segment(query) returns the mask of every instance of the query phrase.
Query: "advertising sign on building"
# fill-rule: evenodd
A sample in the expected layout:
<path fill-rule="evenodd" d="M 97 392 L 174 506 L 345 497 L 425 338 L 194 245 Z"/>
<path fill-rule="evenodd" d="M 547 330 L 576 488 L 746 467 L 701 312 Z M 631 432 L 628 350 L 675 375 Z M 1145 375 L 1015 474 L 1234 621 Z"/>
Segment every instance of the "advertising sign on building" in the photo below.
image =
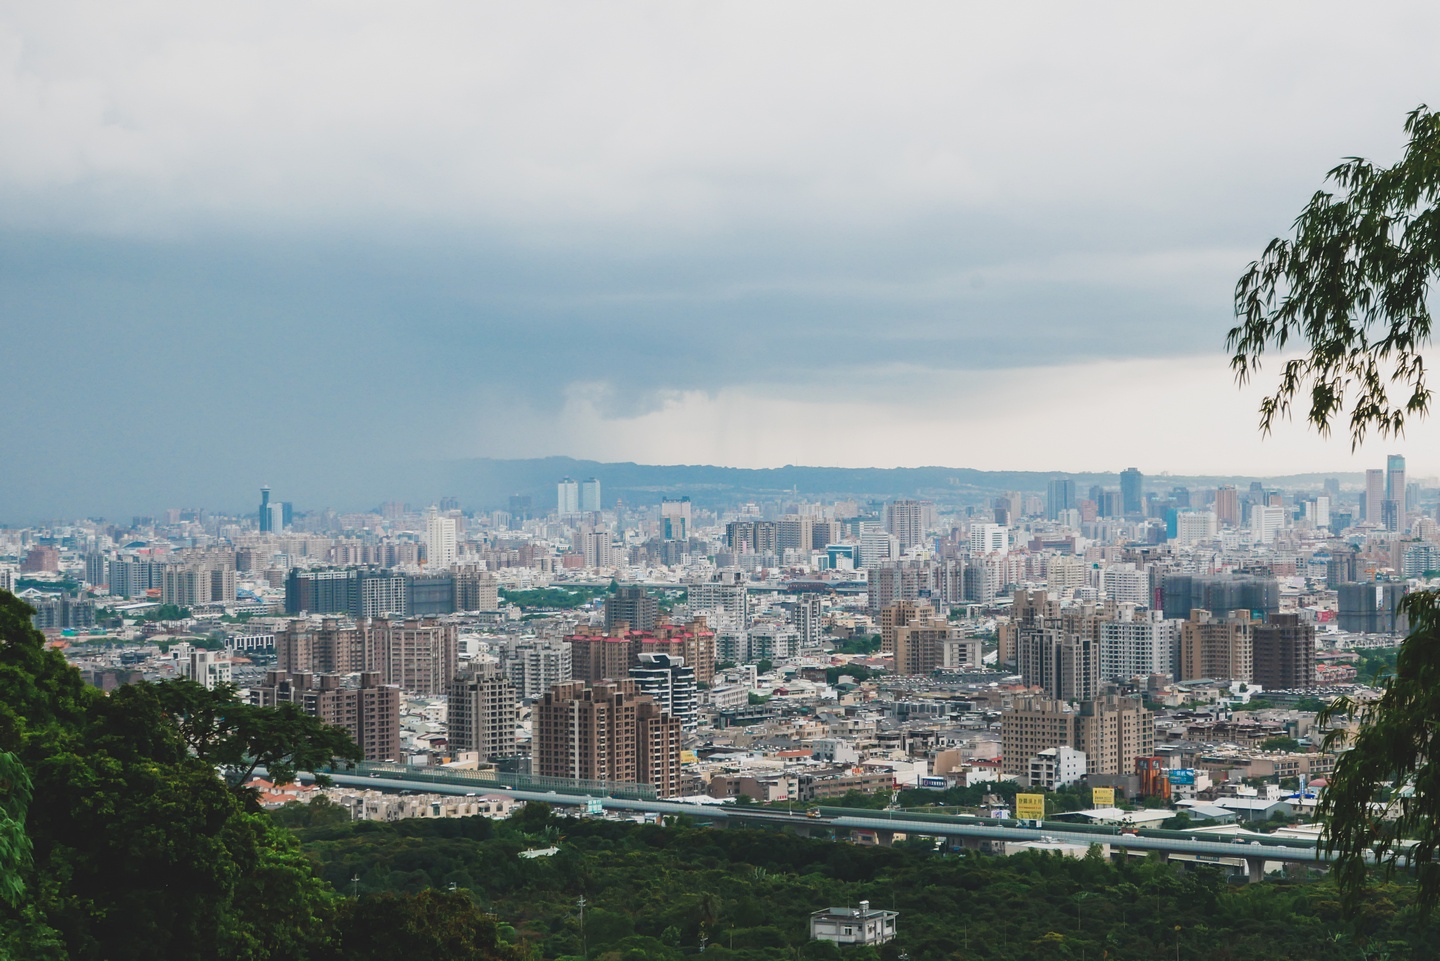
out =
<path fill-rule="evenodd" d="M 1016 794 L 1015 799 L 1016 818 L 1022 820 L 1043 820 L 1045 811 L 1044 806 L 1045 798 L 1043 794 Z"/>
<path fill-rule="evenodd" d="M 1193 769 L 1173 769 L 1168 772 L 1168 779 L 1172 785 L 1195 785 L 1196 771 Z"/>
<path fill-rule="evenodd" d="M 1094 787 L 1092 790 L 1092 806 L 1097 808 L 1102 807 L 1113 807 L 1115 804 L 1115 789 L 1112 787 Z"/>

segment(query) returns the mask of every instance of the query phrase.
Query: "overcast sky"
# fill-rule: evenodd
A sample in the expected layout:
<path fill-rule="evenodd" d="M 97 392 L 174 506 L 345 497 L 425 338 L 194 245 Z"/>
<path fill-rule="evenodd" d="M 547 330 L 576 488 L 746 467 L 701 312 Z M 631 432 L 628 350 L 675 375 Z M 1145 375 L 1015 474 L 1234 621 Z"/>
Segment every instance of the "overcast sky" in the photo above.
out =
<path fill-rule="evenodd" d="M 1351 459 L 1346 439 L 1318 440 L 1297 424 L 1261 441 L 1253 394 L 1234 390 L 1222 352 L 1234 280 L 1346 155 L 1398 158 L 1405 112 L 1440 97 L 1435 4 L 871 4 L 819 3 L 488 4 L 292 3 L 9 4 L 0 9 L 0 369 L 8 400 L 0 426 L 0 517 L 247 504 L 263 481 L 308 504 L 335 503 L 368 463 L 444 457 L 564 455 L 655 463 L 881 466 L 936 464 L 999 469 L 1286 473 L 1377 466 L 1390 449 L 1409 455 L 1412 474 L 1440 473 L 1440 423 Z"/>

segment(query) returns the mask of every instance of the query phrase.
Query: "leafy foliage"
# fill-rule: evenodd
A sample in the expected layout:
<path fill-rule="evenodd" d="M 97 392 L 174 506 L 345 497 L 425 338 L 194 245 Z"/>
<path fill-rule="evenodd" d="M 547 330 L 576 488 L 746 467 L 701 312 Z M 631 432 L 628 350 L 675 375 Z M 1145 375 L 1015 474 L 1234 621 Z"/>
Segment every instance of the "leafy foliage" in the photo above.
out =
<path fill-rule="evenodd" d="M 233 685 L 217 685 L 212 691 L 193 681 L 179 680 L 156 687 L 155 693 L 184 741 L 198 758 L 226 771 L 231 784 L 238 789 L 259 768 L 265 768 L 273 781 L 283 784 L 293 779 L 297 771 L 330 766 L 335 759 L 360 761 L 362 754 L 344 730 L 329 726 L 290 703 L 270 708 L 259 708 L 237 701 Z"/>
<path fill-rule="evenodd" d="M 1440 895 L 1440 779 L 1440 619 L 1440 592 L 1426 591 L 1409 593 L 1400 604 L 1412 627 L 1397 656 L 1395 673 L 1383 680 L 1381 699 L 1367 707 L 1349 697 L 1338 698 L 1317 716 L 1322 726 L 1339 717 L 1359 723 L 1352 740 L 1344 727 L 1331 731 L 1325 738 L 1326 749 L 1350 748 L 1339 757 L 1318 810 L 1325 823 L 1324 845 L 1338 856 L 1335 873 L 1351 904 L 1356 903 L 1366 884 L 1371 856 L 1389 870 L 1404 862 L 1413 865 L 1424 905 L 1432 905 Z M 1392 780 L 1400 788 L 1387 792 L 1382 811 L 1373 807 Z"/>
<path fill-rule="evenodd" d="M 325 961 L 374 956 L 350 940 L 344 925 L 355 927 L 352 906 L 318 876 L 293 835 L 257 809 L 248 793 L 231 790 L 217 774 L 217 766 L 240 770 L 259 757 L 278 768 L 354 751 L 347 735 L 309 718 L 236 704 L 225 690 L 209 692 L 194 684 L 131 685 L 107 697 L 82 683 L 78 673 L 29 626 L 30 608 L 8 592 L 0 592 L 0 958 L 28 961 L 185 961 L 220 958 L 242 961 Z M 511 959 L 515 953 L 500 943 L 493 922 L 439 899 L 452 919 L 442 939 L 433 900 L 404 897 L 386 901 L 387 918 L 406 917 L 388 944 L 404 949 L 397 957 Z"/>
<path fill-rule="evenodd" d="M 1421 351 L 1430 341 L 1432 322 L 1428 301 L 1429 289 L 1440 263 L 1440 119 L 1423 105 L 1409 114 L 1404 127 L 1410 141 L 1401 160 L 1389 168 L 1351 157 L 1327 174 L 1335 192 L 1318 190 L 1295 222 L 1293 238 L 1273 240 L 1237 283 L 1234 300 L 1238 323 L 1228 334 L 1232 368 L 1242 384 L 1256 372 L 1266 351 L 1282 351 L 1298 340 L 1305 353 L 1282 363 L 1278 387 L 1260 403 L 1261 428 L 1268 433 L 1277 417 L 1287 416 L 1297 395 L 1308 395 L 1308 420 L 1324 435 L 1348 404 L 1352 448 L 1373 428 L 1386 437 L 1402 433 L 1408 418 L 1427 414 L 1431 396 Z"/>

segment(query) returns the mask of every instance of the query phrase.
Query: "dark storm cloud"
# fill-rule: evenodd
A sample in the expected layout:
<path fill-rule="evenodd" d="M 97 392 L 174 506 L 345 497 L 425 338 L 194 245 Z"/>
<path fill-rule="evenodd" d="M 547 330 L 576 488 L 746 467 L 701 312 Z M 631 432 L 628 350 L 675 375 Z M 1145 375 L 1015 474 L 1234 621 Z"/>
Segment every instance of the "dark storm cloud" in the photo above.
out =
<path fill-rule="evenodd" d="M 376 497 L 408 458 L 559 453 L 546 430 L 578 398 L 616 424 L 664 407 L 686 390 L 795 398 L 862 383 L 873 399 L 934 403 L 936 385 L 974 372 L 1216 352 L 1224 335 L 1232 280 L 1344 153 L 1394 154 L 1402 112 L 1426 97 L 1430 11 L 1417 5 L 1376 8 L 1363 43 L 1315 4 L 1160 11 L 1146 4 L 994 11 L 955 7 L 626 5 L 603 13 L 547 6 L 345 10 L 284 4 L 212 11 L 161 2 L 124 15 L 104 5 L 22 7 L 0 18 L 0 299 L 8 342 L 0 367 L 12 405 L 0 441 L 11 452 L 0 491 L 0 521 L 47 512 L 148 510 L 193 499 L 233 508 L 264 480 L 335 505 Z M 826 454 L 797 448 L 796 463 Z"/>

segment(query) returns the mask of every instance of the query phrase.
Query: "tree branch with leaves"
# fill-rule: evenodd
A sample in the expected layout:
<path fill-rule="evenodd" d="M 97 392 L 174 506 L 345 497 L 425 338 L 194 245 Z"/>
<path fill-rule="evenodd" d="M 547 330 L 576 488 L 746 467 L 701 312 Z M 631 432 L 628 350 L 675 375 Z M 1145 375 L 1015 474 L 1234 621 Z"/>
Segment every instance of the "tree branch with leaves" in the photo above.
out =
<path fill-rule="evenodd" d="M 1440 268 L 1440 117 L 1422 105 L 1407 116 L 1405 127 L 1409 140 L 1402 159 L 1389 168 L 1361 158 L 1350 158 L 1329 172 L 1327 182 L 1334 188 L 1317 191 L 1293 225 L 1293 237 L 1274 239 L 1240 279 L 1233 294 L 1237 323 L 1226 339 L 1237 381 L 1244 385 L 1260 371 L 1263 356 L 1300 346 L 1300 356 L 1281 359 L 1278 386 L 1260 402 L 1260 427 L 1269 434 L 1278 418 L 1288 418 L 1296 402 L 1308 405 L 1307 420 L 1324 436 L 1348 409 L 1352 450 L 1373 430 L 1383 436 L 1399 436 L 1409 421 L 1428 413 L 1431 397 L 1423 354 L 1431 336 L 1430 286 Z"/>

